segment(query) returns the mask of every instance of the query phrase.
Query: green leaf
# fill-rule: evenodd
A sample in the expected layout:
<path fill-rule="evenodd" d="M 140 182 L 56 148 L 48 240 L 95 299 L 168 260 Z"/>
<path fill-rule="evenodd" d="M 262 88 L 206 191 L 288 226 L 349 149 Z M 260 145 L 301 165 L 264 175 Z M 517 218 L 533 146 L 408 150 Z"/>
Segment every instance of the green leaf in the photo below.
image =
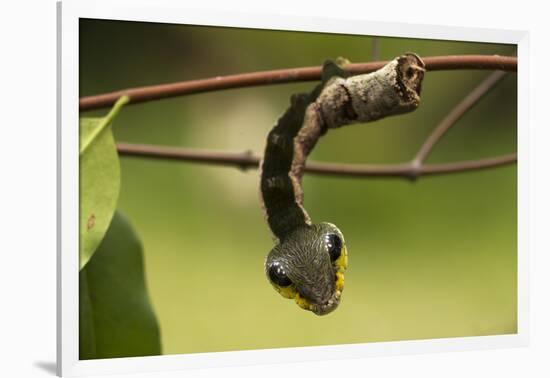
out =
<path fill-rule="evenodd" d="M 142 246 L 131 226 L 119 212 L 115 212 L 110 227 L 96 252 L 85 268 L 80 270 L 79 300 L 80 304 L 79 329 L 80 359 L 87 359 L 161 355 L 160 334 L 157 320 L 149 300 L 145 280 Z"/>
<path fill-rule="evenodd" d="M 82 269 L 90 259 L 101 242 L 108 228 L 115 210 L 118 198 L 120 185 L 120 164 L 111 128 L 112 121 L 119 111 L 121 107 L 129 101 L 129 97 L 125 96 L 119 99 L 108 114 L 101 118 L 80 118 L 80 246 L 79 250 L 80 260 L 80 269 Z"/>

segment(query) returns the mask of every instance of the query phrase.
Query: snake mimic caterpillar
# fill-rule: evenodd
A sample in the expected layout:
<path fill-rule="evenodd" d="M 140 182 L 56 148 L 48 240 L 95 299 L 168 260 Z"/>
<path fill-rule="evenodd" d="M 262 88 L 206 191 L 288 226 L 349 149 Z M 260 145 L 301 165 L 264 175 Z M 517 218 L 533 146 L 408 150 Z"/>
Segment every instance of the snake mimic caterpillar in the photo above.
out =
<path fill-rule="evenodd" d="M 261 168 L 260 192 L 265 215 L 270 228 L 276 239 L 276 245 L 269 253 L 265 262 L 265 271 L 269 281 L 282 296 L 295 300 L 299 306 L 318 315 L 324 315 L 334 310 L 339 304 L 344 284 L 344 272 L 347 267 L 347 250 L 342 233 L 335 225 L 328 223 L 313 224 L 303 205 L 303 193 L 301 182 L 306 159 L 318 141 L 328 130 L 355 123 L 374 121 L 384 117 L 413 111 L 419 106 L 421 86 L 425 71 L 425 63 L 415 54 L 409 53 L 396 58 L 375 72 L 350 77 L 334 62 L 328 61 L 323 65 L 322 81 L 311 93 L 292 95 L 290 106 L 269 133 Z"/>

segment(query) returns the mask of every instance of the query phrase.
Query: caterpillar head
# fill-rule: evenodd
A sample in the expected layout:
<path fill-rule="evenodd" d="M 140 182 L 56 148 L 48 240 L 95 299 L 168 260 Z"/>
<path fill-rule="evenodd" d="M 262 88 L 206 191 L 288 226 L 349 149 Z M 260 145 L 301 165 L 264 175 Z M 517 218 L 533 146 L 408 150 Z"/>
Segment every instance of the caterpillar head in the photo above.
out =
<path fill-rule="evenodd" d="M 268 279 L 274 288 L 285 298 L 293 299 L 302 308 L 313 312 L 318 315 L 325 315 L 334 310 L 339 304 L 344 285 L 344 273 L 348 264 L 347 251 L 342 233 L 335 225 L 328 223 L 301 227 L 294 230 L 270 251 L 265 262 L 265 271 Z"/>

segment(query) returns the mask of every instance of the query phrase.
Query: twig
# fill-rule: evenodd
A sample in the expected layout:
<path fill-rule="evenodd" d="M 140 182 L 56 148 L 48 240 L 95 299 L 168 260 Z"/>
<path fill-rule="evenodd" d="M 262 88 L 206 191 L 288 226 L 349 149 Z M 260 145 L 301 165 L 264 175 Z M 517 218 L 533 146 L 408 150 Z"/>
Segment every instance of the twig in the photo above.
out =
<path fill-rule="evenodd" d="M 390 177 L 410 179 L 414 179 L 419 176 L 438 175 L 484 169 L 510 164 L 517 161 L 517 153 L 491 158 L 450 163 L 433 164 L 416 167 L 412 163 L 379 165 L 363 164 L 346 164 L 311 162 L 306 163 L 305 171 L 313 174 L 355 177 Z M 184 148 L 166 147 L 140 144 L 118 143 L 117 148 L 121 156 L 150 158 L 166 160 L 187 161 L 217 165 L 234 166 L 244 170 L 251 168 L 257 169 L 261 158 L 248 151 L 242 152 L 220 152 L 208 150 L 201 150 Z"/>
<path fill-rule="evenodd" d="M 460 102 L 454 107 L 440 123 L 428 137 L 421 147 L 413 160 L 413 165 L 421 165 L 426 159 L 437 143 L 450 128 L 472 107 L 498 83 L 507 73 L 499 70 L 492 73 L 483 81 Z"/>
<path fill-rule="evenodd" d="M 454 123 L 478 102 L 504 75 L 504 71 L 517 71 L 517 57 L 476 56 L 448 56 L 423 58 L 428 70 L 473 69 L 496 69 L 502 71 L 493 73 L 461 101 L 442 121 L 434 130 L 412 160 L 408 163 L 379 165 L 365 164 L 346 164 L 311 162 L 306 164 L 305 171 L 313 174 L 358 177 L 386 177 L 403 178 L 413 180 L 420 176 L 438 175 L 484 169 L 510 164 L 517 162 L 517 153 L 490 158 L 447 163 L 424 165 L 425 160 L 435 145 Z M 133 103 L 186 94 L 257 85 L 281 83 L 296 81 L 317 80 L 320 75 L 320 67 L 307 67 L 302 68 L 251 73 L 131 89 L 95 96 L 80 98 L 80 110 L 94 109 L 109 105 L 122 95 L 129 95 Z M 118 143 L 117 148 L 120 155 L 124 156 L 195 162 L 215 165 L 234 166 L 244 170 L 251 168 L 258 168 L 261 158 L 248 151 L 237 153 L 125 143 Z M 385 62 L 351 64 L 344 67 L 351 73 L 371 72 L 383 66 Z"/>
<path fill-rule="evenodd" d="M 119 97 L 126 95 L 130 97 L 130 104 L 143 102 L 178 96 L 226 89 L 304 81 L 312 81 L 319 80 L 321 75 L 321 66 L 315 66 L 238 74 L 211 78 L 125 89 L 113 92 L 80 98 L 79 105 L 80 111 L 98 109 L 111 106 Z M 477 69 L 490 70 L 517 71 L 517 58 L 507 56 L 471 55 L 425 57 L 426 68 L 430 71 L 464 69 Z M 353 63 L 343 67 L 352 74 L 357 74 L 375 71 L 388 62 Z"/>

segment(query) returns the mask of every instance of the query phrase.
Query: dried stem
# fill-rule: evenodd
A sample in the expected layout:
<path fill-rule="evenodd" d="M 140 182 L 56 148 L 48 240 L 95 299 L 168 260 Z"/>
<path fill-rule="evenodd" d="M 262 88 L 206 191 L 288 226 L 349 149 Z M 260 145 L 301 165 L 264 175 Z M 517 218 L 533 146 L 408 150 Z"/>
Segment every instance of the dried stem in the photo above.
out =
<path fill-rule="evenodd" d="M 443 136 L 458 120 L 499 82 L 506 74 L 504 71 L 496 71 L 492 73 L 461 101 L 453 108 L 428 137 L 418 152 L 413 160 L 413 165 L 421 165 L 426 159 L 437 143 Z"/>
<path fill-rule="evenodd" d="M 296 68 L 256 72 L 187 81 L 125 89 L 113 92 L 80 98 L 79 105 L 80 111 L 84 111 L 109 107 L 121 96 L 126 95 L 130 97 L 130 104 L 143 102 L 178 96 L 226 89 L 304 81 L 312 81 L 319 80 L 321 75 L 321 66 Z M 464 69 L 477 69 L 490 70 L 517 71 L 517 58 L 508 56 L 470 55 L 425 57 L 426 68 L 430 71 Z M 343 67 L 352 74 L 357 74 L 375 71 L 385 65 L 388 62 L 353 63 Z"/>
<path fill-rule="evenodd" d="M 410 179 L 414 179 L 419 176 L 438 175 L 490 168 L 510 164 L 517 161 L 517 153 L 497 157 L 478 160 L 426 165 L 418 167 L 411 163 L 378 165 L 366 164 L 346 164 L 311 162 L 306 163 L 305 171 L 313 174 L 355 177 L 390 177 Z M 185 161 L 217 165 L 232 166 L 245 170 L 251 168 L 258 168 L 261 156 L 253 155 L 251 151 L 240 152 L 222 152 L 206 150 L 123 143 L 118 143 L 117 148 L 121 156 L 149 158 L 166 160 Z"/>

